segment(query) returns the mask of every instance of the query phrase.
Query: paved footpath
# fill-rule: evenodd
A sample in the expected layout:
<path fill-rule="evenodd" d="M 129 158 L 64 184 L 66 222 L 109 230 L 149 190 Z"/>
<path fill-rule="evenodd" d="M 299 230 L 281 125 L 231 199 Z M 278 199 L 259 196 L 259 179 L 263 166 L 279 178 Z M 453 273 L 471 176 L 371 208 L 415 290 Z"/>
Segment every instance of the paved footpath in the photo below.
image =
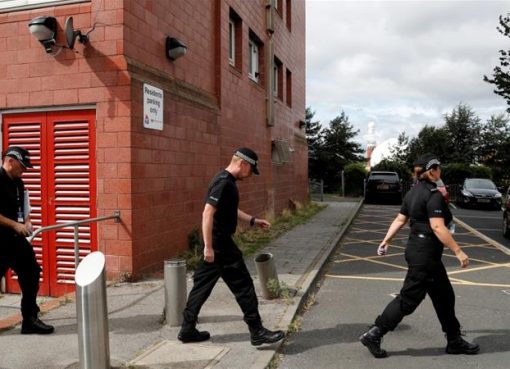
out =
<path fill-rule="evenodd" d="M 198 328 L 211 331 L 211 340 L 201 344 L 181 344 L 176 338 L 179 327 L 171 327 L 162 323 L 164 302 L 164 285 L 161 279 L 135 283 L 125 283 L 109 286 L 107 290 L 111 364 L 113 368 L 147 369 L 178 368 L 190 369 L 223 368 L 243 368 L 263 369 L 269 364 L 281 342 L 271 345 L 255 347 L 250 344 L 248 330 L 233 296 L 223 282 L 219 282 L 201 311 Z M 260 252 L 271 252 L 274 256 L 280 281 L 295 293 L 292 297 L 268 300 L 262 298 L 253 260 L 247 258 L 247 264 L 254 278 L 260 304 L 260 311 L 266 328 L 287 330 L 297 311 L 314 285 L 320 271 L 361 206 L 358 200 L 328 203 L 328 207 L 305 224 L 297 226 L 268 245 Z M 0 295 L 0 349 L 0 369 L 73 369 L 79 367 L 79 358 L 75 302 L 73 296 L 57 299 L 43 298 L 44 321 L 57 327 L 55 334 L 49 336 L 21 335 L 17 310 L 19 295 Z M 191 273 L 188 277 L 188 293 L 191 288 Z"/>

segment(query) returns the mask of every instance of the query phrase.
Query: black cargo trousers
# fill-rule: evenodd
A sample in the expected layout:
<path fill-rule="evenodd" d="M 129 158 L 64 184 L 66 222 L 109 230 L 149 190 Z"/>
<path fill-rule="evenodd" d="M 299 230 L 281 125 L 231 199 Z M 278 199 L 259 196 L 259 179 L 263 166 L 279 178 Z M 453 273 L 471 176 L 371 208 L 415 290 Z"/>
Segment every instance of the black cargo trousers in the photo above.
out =
<path fill-rule="evenodd" d="M 244 315 L 244 320 L 252 331 L 262 328 L 262 324 L 258 309 L 258 302 L 253 281 L 246 266 L 241 253 L 231 238 L 220 241 L 215 241 L 214 244 L 222 244 L 223 253 L 215 251 L 215 260 L 211 263 L 203 261 L 195 272 L 193 278 L 194 281 L 192 289 L 189 294 L 186 307 L 183 313 L 184 322 L 183 328 L 195 327 L 200 309 L 208 298 L 220 277 L 223 279 L 233 294 Z"/>
<path fill-rule="evenodd" d="M 17 275 L 20 288 L 22 292 L 21 309 L 23 319 L 37 317 L 39 310 L 36 301 L 39 288 L 39 281 L 41 269 L 37 261 L 32 247 L 28 241 L 23 237 L 15 234 L 14 236 L 0 239 L 0 278 L 4 275 L 10 267 Z"/>
<path fill-rule="evenodd" d="M 431 300 L 437 316 L 441 324 L 443 332 L 445 332 L 448 338 L 456 338 L 460 332 L 460 325 L 455 314 L 455 295 L 445 268 L 441 260 L 443 245 L 434 235 L 429 235 L 425 238 L 419 237 L 411 232 L 406 249 L 406 260 L 408 264 L 408 269 L 403 286 L 399 295 L 389 303 L 381 315 L 377 317 L 375 324 L 385 332 L 394 330 L 406 315 L 412 314 L 428 293 Z"/>

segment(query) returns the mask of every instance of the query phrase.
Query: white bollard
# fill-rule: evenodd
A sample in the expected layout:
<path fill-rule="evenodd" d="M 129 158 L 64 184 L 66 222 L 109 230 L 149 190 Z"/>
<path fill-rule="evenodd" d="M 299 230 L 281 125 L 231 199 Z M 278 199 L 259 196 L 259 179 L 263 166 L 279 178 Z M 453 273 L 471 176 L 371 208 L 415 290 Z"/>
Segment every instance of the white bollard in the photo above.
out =
<path fill-rule="evenodd" d="M 80 369 L 110 369 L 108 318 L 106 292 L 105 257 L 101 252 L 93 252 L 85 257 L 78 266 L 75 276 L 76 288 L 76 302 L 78 326 L 78 336 Z"/>

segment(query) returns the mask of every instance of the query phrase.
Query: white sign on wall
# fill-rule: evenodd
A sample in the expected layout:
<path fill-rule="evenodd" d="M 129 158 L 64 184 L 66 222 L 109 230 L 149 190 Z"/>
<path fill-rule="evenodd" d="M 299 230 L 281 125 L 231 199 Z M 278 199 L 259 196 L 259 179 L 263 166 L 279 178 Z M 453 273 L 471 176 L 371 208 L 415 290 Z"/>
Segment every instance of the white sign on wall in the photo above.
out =
<path fill-rule="evenodd" d="M 163 90 L 145 83 L 143 86 L 143 97 L 144 101 L 143 118 L 143 124 L 145 128 L 160 130 L 163 130 L 163 105 L 164 95 Z"/>

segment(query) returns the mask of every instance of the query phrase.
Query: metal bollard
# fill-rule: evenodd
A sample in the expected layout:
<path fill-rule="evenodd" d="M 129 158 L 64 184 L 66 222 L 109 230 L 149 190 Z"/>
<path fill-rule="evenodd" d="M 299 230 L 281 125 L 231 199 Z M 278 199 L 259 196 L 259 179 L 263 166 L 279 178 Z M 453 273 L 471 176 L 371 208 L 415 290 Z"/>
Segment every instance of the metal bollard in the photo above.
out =
<path fill-rule="evenodd" d="M 80 369 L 110 369 L 109 339 L 107 309 L 106 291 L 105 258 L 101 252 L 93 252 L 84 258 L 78 266 L 75 276 L 76 290 L 76 300 L 78 327 L 78 338 Z"/>
<path fill-rule="evenodd" d="M 165 293 L 165 316 L 166 324 L 173 326 L 178 326 L 182 324 L 183 318 L 183 310 L 185 309 L 187 297 L 186 272 L 186 261 L 181 259 L 174 259 L 170 260 L 165 260 L 164 271 Z"/>
<path fill-rule="evenodd" d="M 279 297 L 280 289 L 278 277 L 274 261 L 273 255 L 270 253 L 261 253 L 256 256 L 254 260 L 256 265 L 257 274 L 258 274 L 263 297 L 266 299 L 273 299 Z"/>

